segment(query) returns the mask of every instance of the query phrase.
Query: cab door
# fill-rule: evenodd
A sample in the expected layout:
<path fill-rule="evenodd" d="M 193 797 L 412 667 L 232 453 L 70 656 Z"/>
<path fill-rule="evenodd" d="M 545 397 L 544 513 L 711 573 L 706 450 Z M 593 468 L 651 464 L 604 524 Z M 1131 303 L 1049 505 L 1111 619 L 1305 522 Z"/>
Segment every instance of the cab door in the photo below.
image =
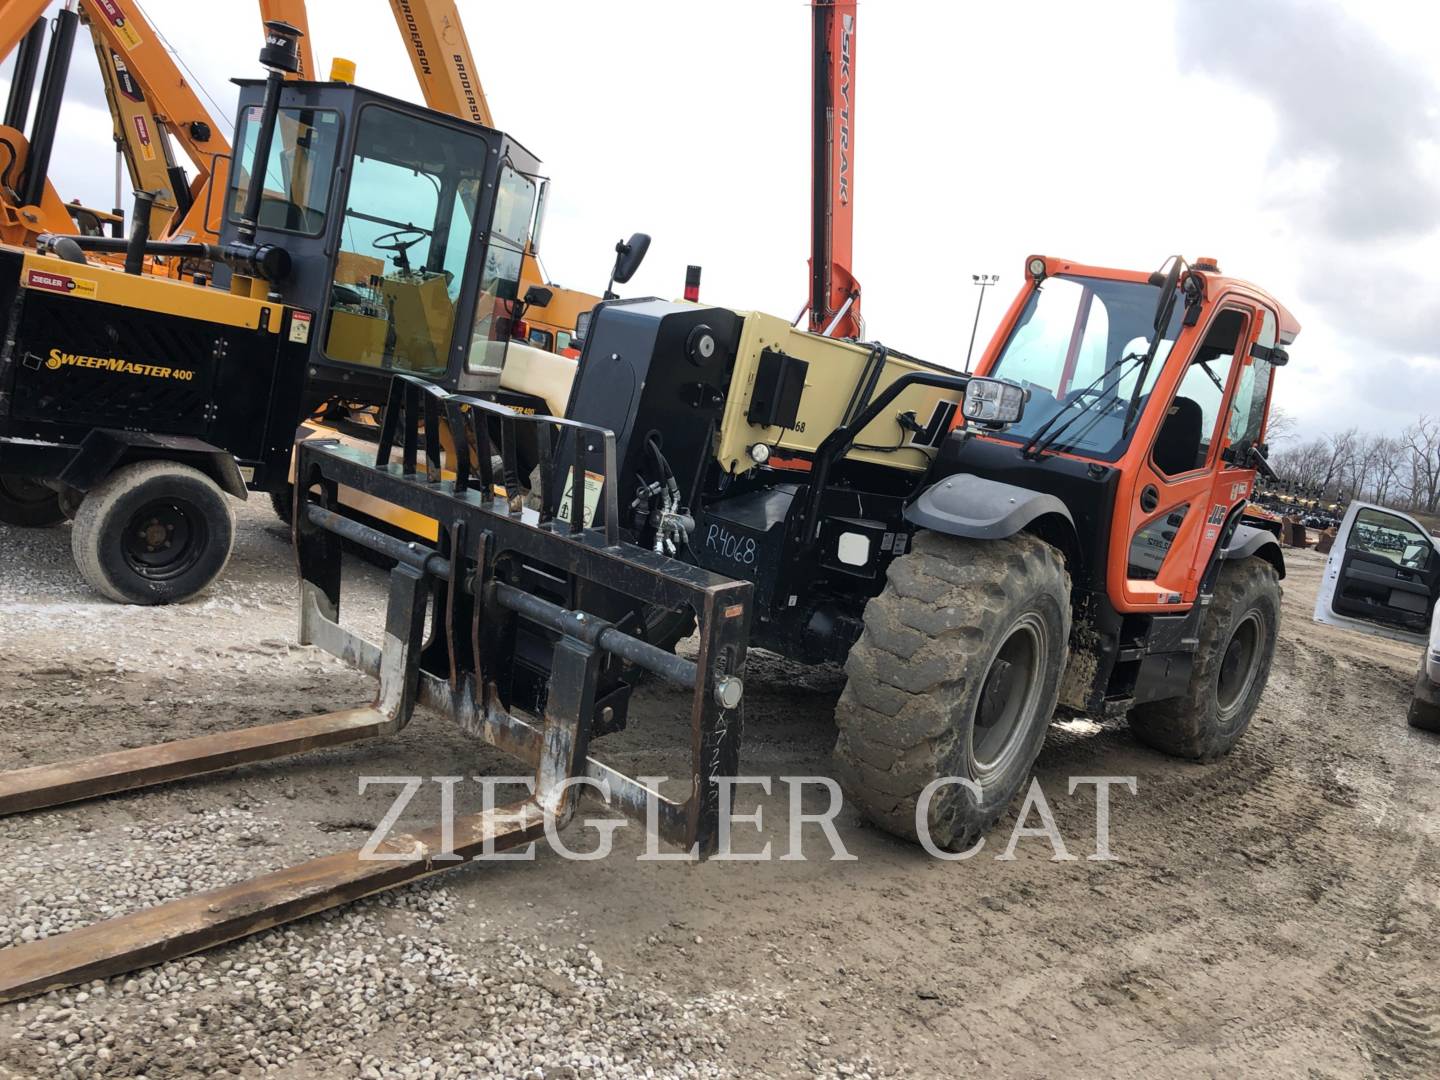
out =
<path fill-rule="evenodd" d="M 1418 522 L 1404 513 L 1374 504 L 1351 503 L 1329 554 L 1314 612 L 1315 621 L 1424 645 L 1440 591 L 1440 541 Z"/>
<path fill-rule="evenodd" d="M 1193 604 L 1198 586 L 1230 511 L 1247 497 L 1254 475 L 1253 467 L 1227 462 L 1222 454 L 1236 433 L 1232 410 L 1262 322 L 1258 308 L 1238 297 L 1221 303 L 1196 345 L 1154 431 L 1148 454 L 1140 458 L 1130 496 L 1128 531 L 1123 534 L 1124 573 L 1119 609 L 1135 611 Z M 1243 412 L 1248 423 L 1250 411 L 1248 396 Z M 1256 414 L 1263 419 L 1264 401 Z"/>

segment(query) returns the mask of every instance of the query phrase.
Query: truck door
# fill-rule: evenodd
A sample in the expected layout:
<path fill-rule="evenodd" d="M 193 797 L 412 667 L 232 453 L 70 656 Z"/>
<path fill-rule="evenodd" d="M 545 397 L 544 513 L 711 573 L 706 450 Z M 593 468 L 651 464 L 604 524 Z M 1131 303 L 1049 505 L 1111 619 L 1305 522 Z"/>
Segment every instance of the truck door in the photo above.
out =
<path fill-rule="evenodd" d="M 1249 493 L 1254 469 L 1230 467 L 1221 453 L 1235 434 L 1230 417 L 1257 329 L 1258 314 L 1249 304 L 1236 300 L 1221 307 L 1211 320 L 1168 405 L 1149 452 L 1139 465 L 1130 514 L 1123 598 L 1131 604 L 1178 605 L 1194 602 L 1200 581 L 1230 510 Z"/>
<path fill-rule="evenodd" d="M 1314 612 L 1315 621 L 1424 645 L 1440 588 L 1440 543 L 1416 520 L 1398 511 L 1372 504 L 1356 502 L 1350 506 L 1329 554 Z"/>

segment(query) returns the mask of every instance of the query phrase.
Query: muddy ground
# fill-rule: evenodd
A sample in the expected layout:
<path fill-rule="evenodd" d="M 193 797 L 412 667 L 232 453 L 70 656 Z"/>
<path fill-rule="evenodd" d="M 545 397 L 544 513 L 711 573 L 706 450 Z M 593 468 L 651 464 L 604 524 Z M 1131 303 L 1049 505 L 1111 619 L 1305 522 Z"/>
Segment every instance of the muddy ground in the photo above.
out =
<path fill-rule="evenodd" d="M 1056 862 L 1045 838 L 1021 838 L 1013 860 L 999 861 L 1013 821 L 1005 821 L 978 858 L 943 864 L 840 813 L 839 834 L 855 861 L 834 862 L 818 829 L 807 834 L 808 861 L 644 863 L 637 829 L 621 829 L 608 860 L 570 863 L 543 849 L 534 862 L 470 865 L 420 885 L 157 969 L 0 1009 L 0 1076 L 835 1076 L 1263 1074 L 1321 1076 L 1440 1075 L 1438 742 L 1403 721 L 1417 651 L 1310 623 L 1321 557 L 1294 552 L 1277 663 L 1253 729 L 1231 757 L 1210 766 L 1175 763 L 1138 745 L 1124 725 L 1056 724 L 1037 769 L 1074 862 Z M 366 702 L 369 681 L 293 641 L 294 573 L 284 533 L 255 501 L 242 511 L 240 543 L 226 577 L 203 598 L 178 608 L 144 610 L 114 606 L 89 595 L 70 566 L 68 530 L 0 531 L 0 766 L 19 767 Z M 422 714 L 399 738 L 0 822 L 0 945 L 19 942 L 363 842 L 396 789 L 357 790 L 358 776 L 506 773 L 505 759 Z M 825 774 L 841 675 L 751 654 L 744 769 L 770 776 Z M 631 775 L 679 773 L 688 747 L 678 696 L 653 685 L 643 690 L 629 729 L 598 750 Z M 1137 794 L 1114 789 L 1109 862 L 1095 862 L 1095 789 L 1066 792 L 1070 776 L 1135 776 Z M 378 629 L 383 575 L 364 566 L 347 570 L 347 622 Z M 785 789 L 777 785 L 762 838 L 739 827 L 739 850 L 787 849 Z M 422 825 L 438 811 L 437 788 L 418 795 L 406 820 Z M 565 835 L 577 847 L 593 847 L 594 832 L 576 824 Z M 461 785 L 460 809 L 478 806 L 479 784 Z"/>

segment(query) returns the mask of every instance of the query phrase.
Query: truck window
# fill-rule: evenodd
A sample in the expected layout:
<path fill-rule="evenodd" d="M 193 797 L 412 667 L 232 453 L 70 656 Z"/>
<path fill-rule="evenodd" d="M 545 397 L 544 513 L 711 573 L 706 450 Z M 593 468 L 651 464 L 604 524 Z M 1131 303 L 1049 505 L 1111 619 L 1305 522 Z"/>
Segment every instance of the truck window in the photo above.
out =
<path fill-rule="evenodd" d="M 331 298 L 331 310 L 325 345 L 326 356 L 338 361 L 438 377 L 447 371 L 458 299 L 471 242 L 474 192 L 482 190 L 486 145 L 479 136 L 371 104 L 360 115 Z"/>
<path fill-rule="evenodd" d="M 1359 551 L 1388 561 L 1401 568 L 1412 570 L 1427 570 L 1435 551 L 1430 540 L 1407 520 L 1372 508 L 1364 508 L 1359 511 L 1348 541 L 1347 550 Z"/>

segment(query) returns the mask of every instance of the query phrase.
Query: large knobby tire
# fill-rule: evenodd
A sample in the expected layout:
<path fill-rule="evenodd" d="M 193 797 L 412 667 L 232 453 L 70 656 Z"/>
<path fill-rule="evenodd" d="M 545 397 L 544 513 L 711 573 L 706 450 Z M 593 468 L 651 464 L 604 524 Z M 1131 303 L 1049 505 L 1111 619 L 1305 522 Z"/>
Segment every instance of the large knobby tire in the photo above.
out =
<path fill-rule="evenodd" d="M 1129 714 L 1130 727 L 1142 742 L 1169 755 L 1206 762 L 1228 753 L 1248 729 L 1269 676 L 1279 627 L 1282 591 L 1275 568 L 1260 557 L 1251 557 L 1221 565 L 1211 603 L 1203 619 L 1188 689 L 1181 697 L 1138 705 Z"/>
<path fill-rule="evenodd" d="M 294 489 L 292 484 L 286 483 L 282 489 L 268 493 L 268 497 L 276 517 L 284 524 L 288 526 L 292 525 L 293 511 Z"/>
<path fill-rule="evenodd" d="M 59 495 L 56 491 L 30 478 L 10 475 L 0 475 L 0 523 L 13 526 L 28 527 L 49 527 L 62 523 L 66 517 L 61 507 Z"/>
<path fill-rule="evenodd" d="M 209 585 L 224 569 L 234 542 L 234 517 L 226 496 L 208 476 L 193 467 L 168 461 L 146 461 L 122 467 L 89 492 L 78 510 L 72 532 L 72 552 L 81 575 L 95 591 L 116 602 L 149 605 L 186 601 Z"/>
<path fill-rule="evenodd" d="M 1440 733 L 1440 687 L 1429 679 L 1425 661 L 1423 657 L 1417 677 L 1414 694 L 1408 713 L 1408 722 L 1410 726 L 1424 731 Z"/>
<path fill-rule="evenodd" d="M 918 840 L 916 810 L 922 791 L 936 779 L 960 776 L 979 786 L 980 798 L 956 782 L 937 787 L 928 805 L 927 832 L 937 847 L 958 851 L 968 848 L 992 826 L 1026 784 L 1046 734 L 1067 660 L 1071 616 L 1069 576 L 1057 550 L 1026 533 L 1005 540 L 981 541 L 920 532 L 910 553 L 892 562 L 884 591 L 866 606 L 863 632 L 846 661 L 847 683 L 836 710 L 839 734 L 834 757 L 841 786 L 871 822 L 899 837 Z"/>

